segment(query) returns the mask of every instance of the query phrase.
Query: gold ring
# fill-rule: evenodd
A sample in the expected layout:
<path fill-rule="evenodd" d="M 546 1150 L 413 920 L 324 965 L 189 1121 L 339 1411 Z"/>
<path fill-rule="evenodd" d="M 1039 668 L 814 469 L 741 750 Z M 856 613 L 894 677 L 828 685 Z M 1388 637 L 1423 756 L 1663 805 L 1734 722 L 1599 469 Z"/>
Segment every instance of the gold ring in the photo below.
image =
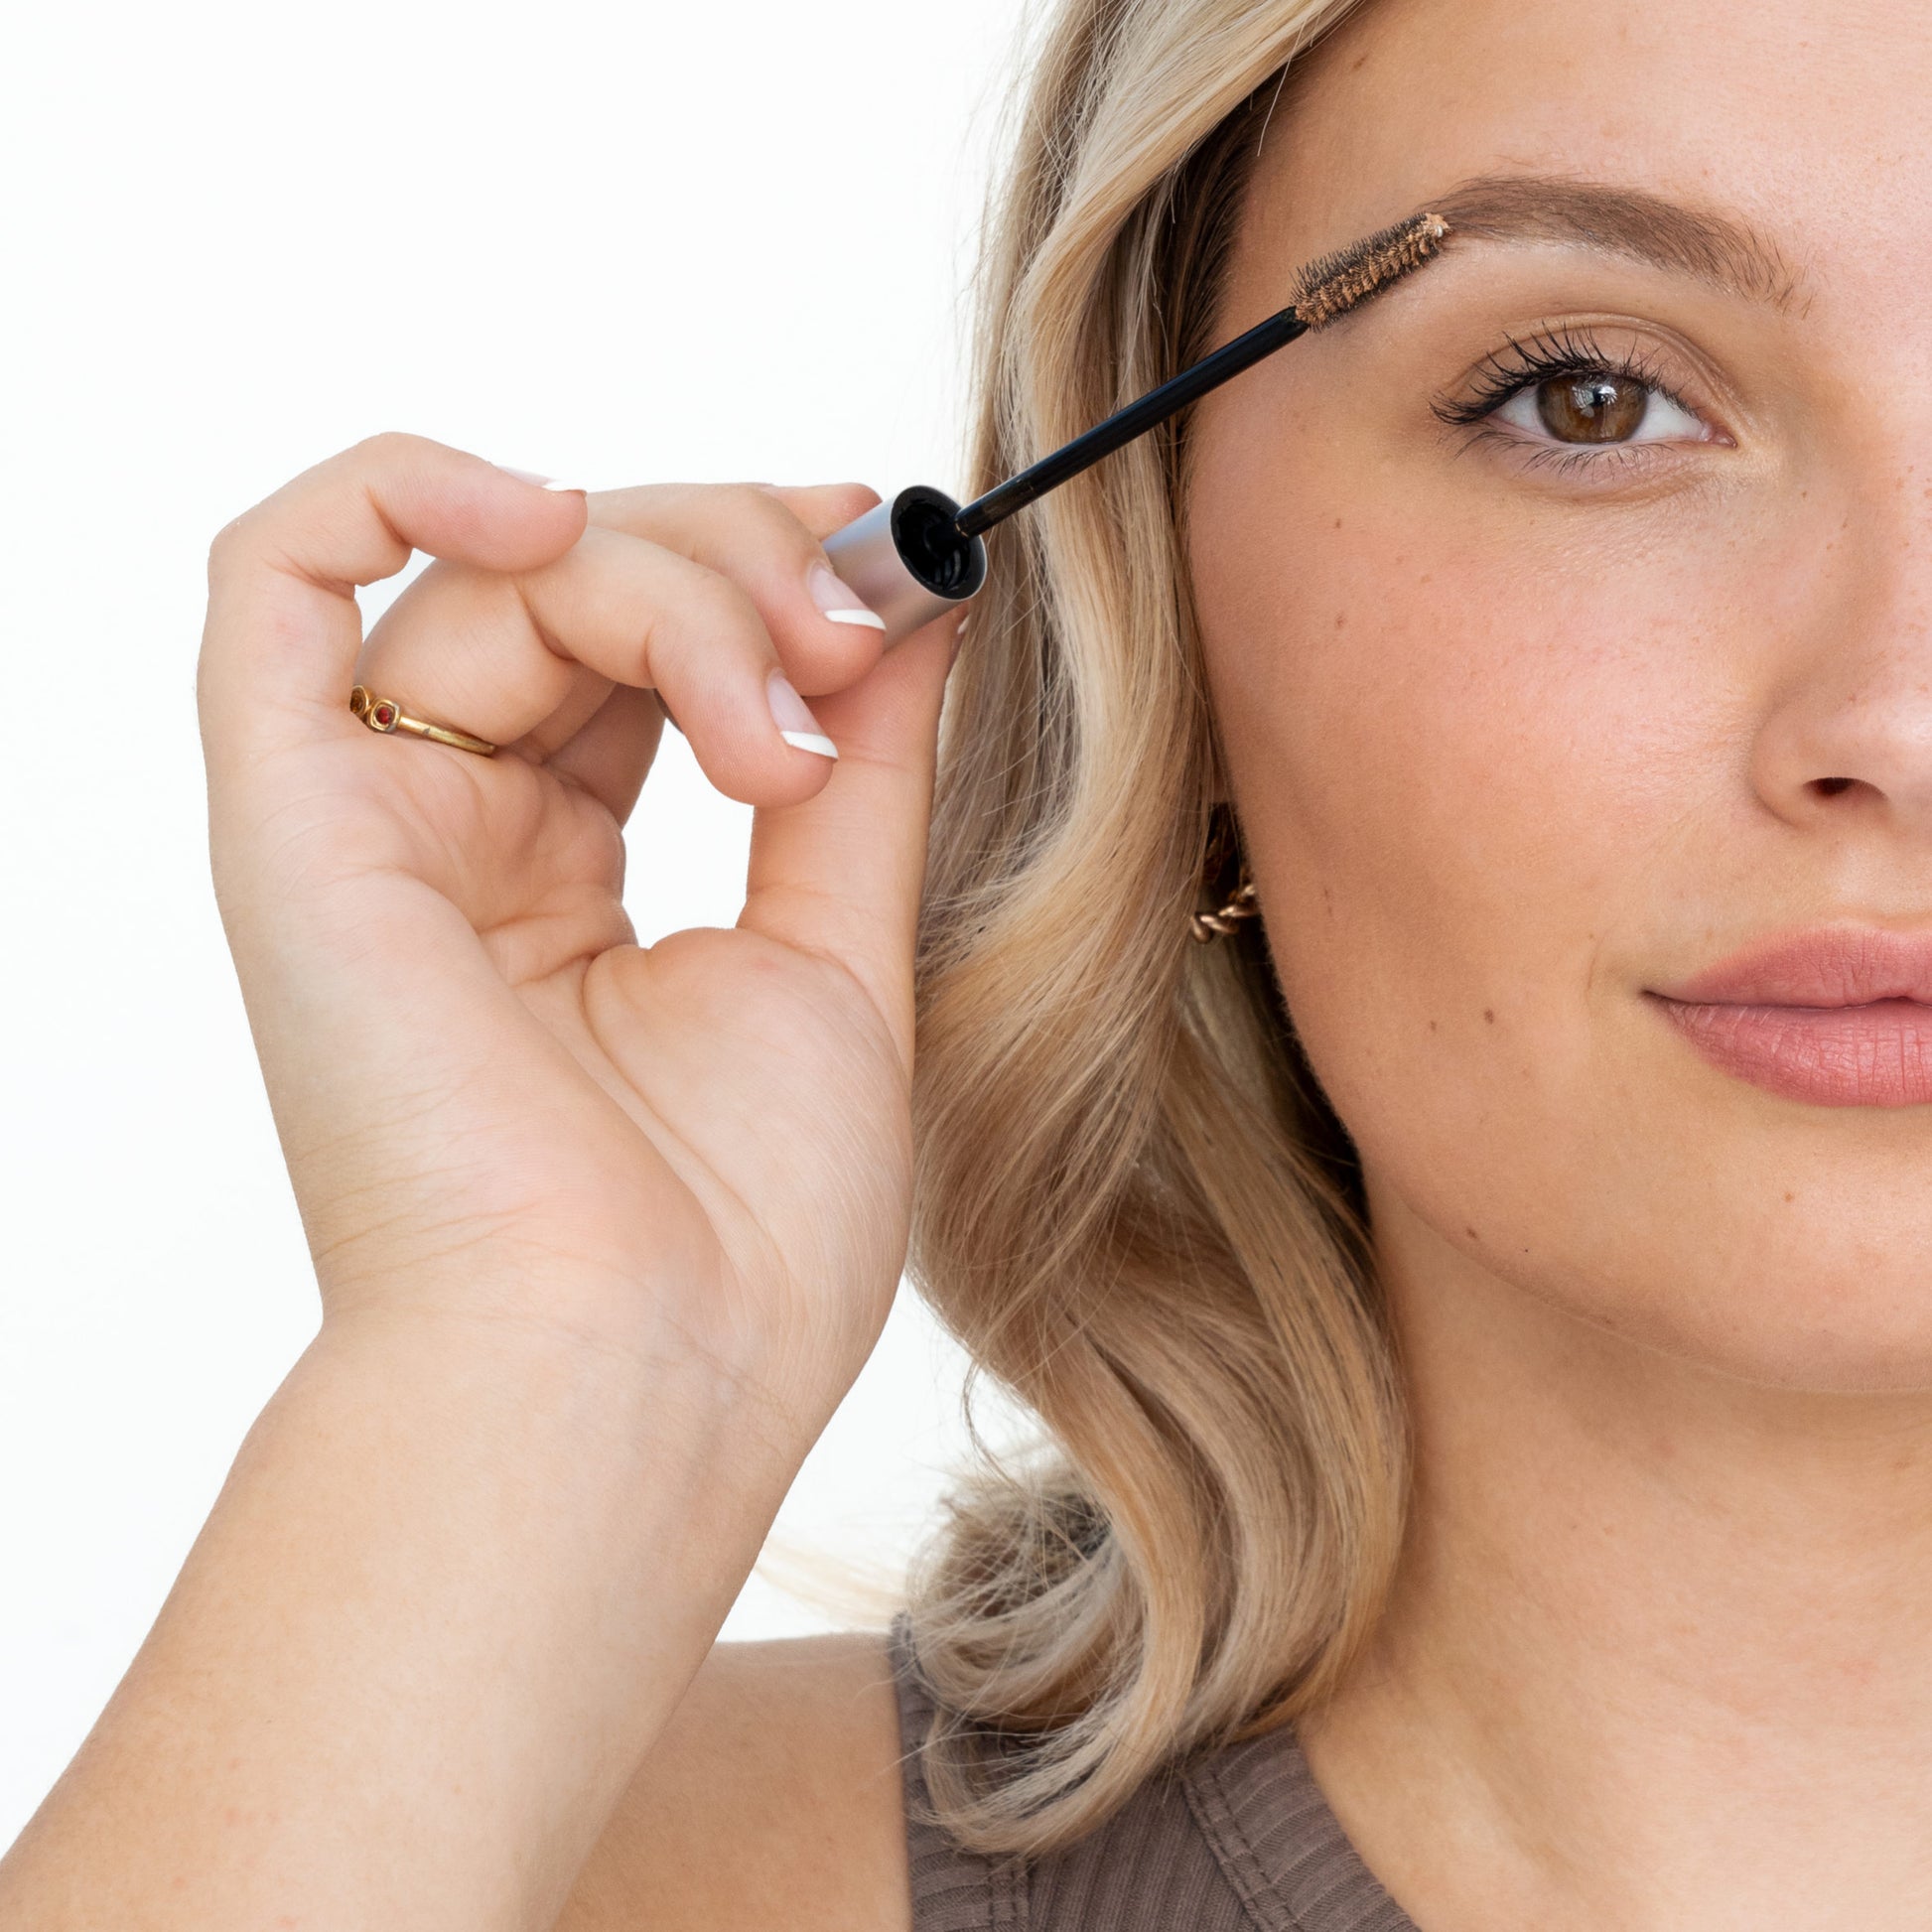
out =
<path fill-rule="evenodd" d="M 349 699 L 349 709 L 373 731 L 385 734 L 400 733 L 429 740 L 484 757 L 492 757 L 498 748 L 494 744 L 451 728 L 430 723 L 407 715 L 396 701 L 379 697 L 359 684 L 352 689 Z"/>

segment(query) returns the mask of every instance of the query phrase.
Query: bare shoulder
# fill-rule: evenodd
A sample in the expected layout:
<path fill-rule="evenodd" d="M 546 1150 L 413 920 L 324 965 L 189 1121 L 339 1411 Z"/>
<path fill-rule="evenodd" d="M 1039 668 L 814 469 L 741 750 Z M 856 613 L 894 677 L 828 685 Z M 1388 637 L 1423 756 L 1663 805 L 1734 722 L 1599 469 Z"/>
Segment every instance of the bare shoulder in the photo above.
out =
<path fill-rule="evenodd" d="M 662 1736 L 638 1771 L 584 1869 L 556 1932 L 736 1932 L 736 1928 L 781 1925 L 794 1932 L 909 1932 L 910 1914 L 897 1704 L 884 1636 L 854 1634 L 716 1647 Z"/>

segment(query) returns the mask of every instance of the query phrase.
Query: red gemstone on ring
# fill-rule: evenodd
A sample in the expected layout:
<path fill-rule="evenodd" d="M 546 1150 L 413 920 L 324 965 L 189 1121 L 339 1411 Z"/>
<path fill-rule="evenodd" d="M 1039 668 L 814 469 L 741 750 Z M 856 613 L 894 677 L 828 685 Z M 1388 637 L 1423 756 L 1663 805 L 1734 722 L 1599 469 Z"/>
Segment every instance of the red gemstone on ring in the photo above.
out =
<path fill-rule="evenodd" d="M 386 729 L 394 724 L 398 715 L 397 709 L 393 704 L 380 703 L 375 708 L 372 714 L 373 721 L 378 727 Z"/>

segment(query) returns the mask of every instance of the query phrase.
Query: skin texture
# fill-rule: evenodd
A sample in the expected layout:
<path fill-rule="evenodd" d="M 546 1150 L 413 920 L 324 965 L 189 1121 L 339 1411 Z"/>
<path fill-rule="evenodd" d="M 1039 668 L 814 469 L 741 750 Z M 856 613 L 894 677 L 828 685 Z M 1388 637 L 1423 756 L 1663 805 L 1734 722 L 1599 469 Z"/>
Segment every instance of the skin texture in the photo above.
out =
<path fill-rule="evenodd" d="M 1557 174 L 1729 210 L 1769 236 L 1788 274 L 1783 308 L 1582 245 L 1464 240 L 1375 304 L 1210 399 L 1197 421 L 1192 549 L 1212 693 L 1278 973 L 1315 1072 L 1358 1146 L 1417 1422 L 1419 1476 L 1411 1548 L 1384 1636 L 1311 1736 L 1311 1761 L 1366 1858 L 1429 1932 L 1481 1927 L 1918 1925 L 1932 1887 L 1932 1662 L 1921 1607 L 1932 1570 L 1931 1115 L 1925 1107 L 1816 1106 L 1763 1091 L 1706 1063 L 1645 996 L 1773 933 L 1832 922 L 1932 931 L 1932 426 L 1923 277 L 1932 208 L 1925 116 L 1932 39 L 1913 6 L 1380 0 L 1322 48 L 1273 125 L 1239 242 L 1224 334 L 1272 309 L 1294 265 L 1487 175 Z M 1687 408 L 1666 434 L 1563 471 L 1531 407 L 1478 441 L 1431 414 L 1485 356 L 1568 323 L 1641 358 Z"/>
<path fill-rule="evenodd" d="M 1932 38 L 1907 0 L 1823 8 L 1796 0 L 1373 0 L 1308 66 L 1271 129 L 1237 248 L 1225 333 L 1276 308 L 1292 268 L 1482 176 L 1553 172 L 1731 208 L 1775 238 L 1783 308 L 1577 246 L 1457 243 L 1441 263 L 1212 398 L 1195 434 L 1191 541 L 1211 688 L 1277 967 L 1315 1070 L 1359 1147 L 1417 1432 L 1414 1527 L 1386 1626 L 1307 1739 L 1316 1774 L 1365 1858 L 1426 1932 L 1921 1927 L 1932 1888 L 1932 1312 L 1926 1108 L 1810 1107 L 1742 1083 L 1697 1056 L 1647 996 L 1777 930 L 1829 920 L 1932 931 L 1932 391 L 1924 299 Z M 481 1932 L 772 1925 L 902 1932 L 908 1913 L 892 1700 L 876 1638 L 737 1651 L 712 1640 L 806 1450 L 879 1332 L 904 1244 L 910 954 L 946 636 L 877 655 L 877 635 L 826 621 L 806 591 L 822 538 L 871 500 L 854 490 L 548 492 L 438 445 L 383 437 L 304 475 L 217 539 L 201 682 L 216 883 L 324 1296 L 323 1332 L 256 1425 L 155 1630 L 76 1762 L 0 1868 L 0 1920 L 53 1932 L 379 1926 Z M 1642 355 L 1690 412 L 1628 467 L 1560 471 L 1433 415 L 1483 357 L 1566 320 Z M 737 928 L 630 944 L 618 835 L 658 742 L 657 691 L 720 788 L 758 807 L 747 909 Z M 366 734 L 343 706 L 352 676 L 505 745 L 492 762 Z M 762 690 L 781 665 L 843 754 L 835 766 L 778 740 Z M 350 589 L 400 569 L 413 545 L 442 559 L 362 640 Z"/>
<path fill-rule="evenodd" d="M 871 1636 L 844 1636 L 718 1646 L 642 1764 L 582 1871 L 556 1932 L 717 1932 L 717 1928 L 782 1925 L 790 1932 L 905 1932 L 910 1915 L 897 1706 L 883 1644 Z"/>

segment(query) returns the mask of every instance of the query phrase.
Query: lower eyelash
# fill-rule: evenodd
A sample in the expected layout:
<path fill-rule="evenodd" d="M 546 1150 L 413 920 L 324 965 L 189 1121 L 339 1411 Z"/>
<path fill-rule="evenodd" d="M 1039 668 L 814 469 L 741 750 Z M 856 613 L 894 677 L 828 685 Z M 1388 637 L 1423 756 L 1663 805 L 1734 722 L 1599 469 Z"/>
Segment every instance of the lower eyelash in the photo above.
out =
<path fill-rule="evenodd" d="M 1619 444 L 1587 445 L 1541 444 L 1512 431 L 1483 427 L 1478 420 L 1467 446 L 1488 442 L 1507 446 L 1525 469 L 1538 469 L 1566 475 L 1586 469 L 1601 470 L 1610 464 L 1635 465 L 1649 460 L 1641 453 L 1656 448 L 1656 444 L 1631 442 Z"/>

